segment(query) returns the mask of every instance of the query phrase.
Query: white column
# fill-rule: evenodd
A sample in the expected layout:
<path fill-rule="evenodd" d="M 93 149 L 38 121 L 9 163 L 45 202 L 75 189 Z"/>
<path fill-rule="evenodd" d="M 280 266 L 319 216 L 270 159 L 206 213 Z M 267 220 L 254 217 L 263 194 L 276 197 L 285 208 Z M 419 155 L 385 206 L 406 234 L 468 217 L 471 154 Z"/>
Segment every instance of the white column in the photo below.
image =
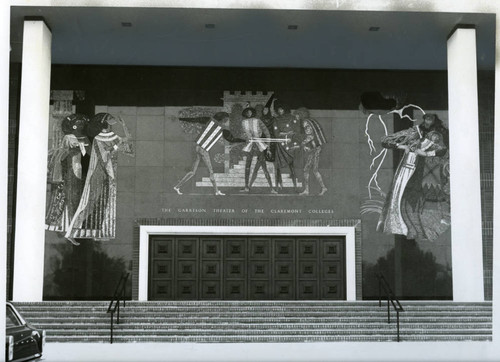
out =
<path fill-rule="evenodd" d="M 9 106 L 8 88 L 9 86 L 9 46 L 10 8 L 8 3 L 4 2 L 0 4 L 0 36 L 0 94 L 3 94 L 0 98 L 0 118 L 4 120 L 0 127 L 0 144 L 3 151 L 0 156 L 0 200 L 3 200 L 0 209 L 0 239 L 0 279 L 3 283 L 0 287 L 0 300 L 6 300 L 7 255 L 7 225 L 8 173 L 8 148 Z M 0 341 L 4 341 L 6 328 L 5 318 L 0 318 Z M 6 310 L 5 303 L 0 303 L 0 315 L 5 316 Z"/>
<path fill-rule="evenodd" d="M 482 237 L 480 179 L 478 108 L 476 49 L 476 30 L 472 28 L 462 28 L 458 27 L 448 40 L 448 90 L 449 112 L 451 210 L 452 262 L 453 286 L 453 300 L 459 302 L 484 301 Z"/>
<path fill-rule="evenodd" d="M 42 301 L 43 291 L 45 229 L 44 229 L 46 190 L 46 174 L 48 147 L 49 112 L 50 92 L 51 50 L 51 32 L 42 20 L 25 20 L 24 25 L 22 67 L 21 83 L 18 158 L 18 166 L 14 262 L 13 301 Z"/>
<path fill-rule="evenodd" d="M 498 292 L 500 289 L 500 228 L 500 147 L 498 146 L 500 138 L 500 127 L 496 126 L 494 130 L 494 138 L 495 142 L 494 153 L 494 189 L 493 212 L 493 262 L 493 274 L 493 308 L 495 311 L 492 318 L 493 332 L 492 338 L 497 342 L 500 338 L 500 313 L 497 312 L 500 310 L 500 298 L 498 298 Z M 500 78 L 500 60 L 497 55 L 495 63 L 495 98 L 494 125 L 500 125 L 500 96 L 499 92 Z M 496 14 L 496 50 L 500 49 L 500 10 Z"/>

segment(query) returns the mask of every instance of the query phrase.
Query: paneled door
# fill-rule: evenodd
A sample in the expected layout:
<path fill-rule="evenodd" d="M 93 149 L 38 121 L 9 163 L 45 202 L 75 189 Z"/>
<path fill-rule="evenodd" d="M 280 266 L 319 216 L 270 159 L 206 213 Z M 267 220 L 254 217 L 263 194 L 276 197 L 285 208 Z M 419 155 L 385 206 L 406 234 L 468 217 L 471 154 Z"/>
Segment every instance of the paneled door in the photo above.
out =
<path fill-rule="evenodd" d="M 345 237 L 328 237 L 281 236 L 277 237 L 249 236 L 166 236 L 155 235 L 150 237 L 149 290 L 149 300 L 345 300 Z"/>

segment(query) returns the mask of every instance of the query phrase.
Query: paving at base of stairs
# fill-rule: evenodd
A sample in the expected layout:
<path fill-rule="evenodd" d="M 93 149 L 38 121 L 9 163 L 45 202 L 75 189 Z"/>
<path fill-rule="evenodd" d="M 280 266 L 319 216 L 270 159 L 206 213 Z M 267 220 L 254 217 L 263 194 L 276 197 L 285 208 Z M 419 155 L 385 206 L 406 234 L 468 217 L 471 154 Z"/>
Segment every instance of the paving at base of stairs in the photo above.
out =
<path fill-rule="evenodd" d="M 46 343 L 44 354 L 40 360 L 46 362 L 86 362 L 94 361 L 105 362 L 110 361 L 133 362 L 163 361 L 167 362 L 174 361 L 215 361 L 219 362 L 232 361 L 285 361 L 289 362 L 300 361 L 314 362 L 319 361 L 440 361 L 497 361 L 500 354 L 500 343 L 466 341 L 468 342 L 439 342 L 361 343 L 302 343 L 298 344 L 284 343 L 279 344 L 271 343 L 262 344 L 258 343 L 245 344 L 235 343 L 228 344 L 164 343 Z"/>

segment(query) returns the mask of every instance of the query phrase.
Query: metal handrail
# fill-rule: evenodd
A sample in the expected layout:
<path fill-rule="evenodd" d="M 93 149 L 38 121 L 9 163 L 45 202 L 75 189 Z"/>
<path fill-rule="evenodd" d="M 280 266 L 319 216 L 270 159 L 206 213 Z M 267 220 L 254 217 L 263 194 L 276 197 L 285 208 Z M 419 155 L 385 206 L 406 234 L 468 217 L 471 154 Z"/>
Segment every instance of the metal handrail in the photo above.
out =
<path fill-rule="evenodd" d="M 107 312 L 111 314 L 110 323 L 110 343 L 113 344 L 113 336 L 114 324 L 113 319 L 115 311 L 117 314 L 117 318 L 116 323 L 119 324 L 120 308 L 120 301 L 123 300 L 123 307 L 125 307 L 125 295 L 126 283 L 128 279 L 130 273 L 123 273 L 120 278 L 119 282 L 118 282 L 112 299 L 108 307 Z"/>
<path fill-rule="evenodd" d="M 382 290 L 383 288 L 387 296 L 387 302 L 388 322 L 389 325 L 391 320 L 390 317 L 390 305 L 391 303 L 397 315 L 397 341 L 400 342 L 400 322 L 399 313 L 404 311 L 403 307 L 399 301 L 394 295 L 388 283 L 383 274 L 380 272 L 376 274 L 379 281 L 379 307 L 383 306 L 382 305 Z"/>

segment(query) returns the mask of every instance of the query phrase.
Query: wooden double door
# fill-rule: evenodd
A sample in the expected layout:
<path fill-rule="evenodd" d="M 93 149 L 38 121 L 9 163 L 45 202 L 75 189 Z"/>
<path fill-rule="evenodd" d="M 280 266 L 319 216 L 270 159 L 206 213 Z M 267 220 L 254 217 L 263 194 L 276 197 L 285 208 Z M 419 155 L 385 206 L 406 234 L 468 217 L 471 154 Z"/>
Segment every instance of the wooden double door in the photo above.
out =
<path fill-rule="evenodd" d="M 217 236 L 157 236 L 150 236 L 149 291 L 149 300 L 345 300 L 345 237 L 323 237 L 285 236 L 281 237 Z"/>

